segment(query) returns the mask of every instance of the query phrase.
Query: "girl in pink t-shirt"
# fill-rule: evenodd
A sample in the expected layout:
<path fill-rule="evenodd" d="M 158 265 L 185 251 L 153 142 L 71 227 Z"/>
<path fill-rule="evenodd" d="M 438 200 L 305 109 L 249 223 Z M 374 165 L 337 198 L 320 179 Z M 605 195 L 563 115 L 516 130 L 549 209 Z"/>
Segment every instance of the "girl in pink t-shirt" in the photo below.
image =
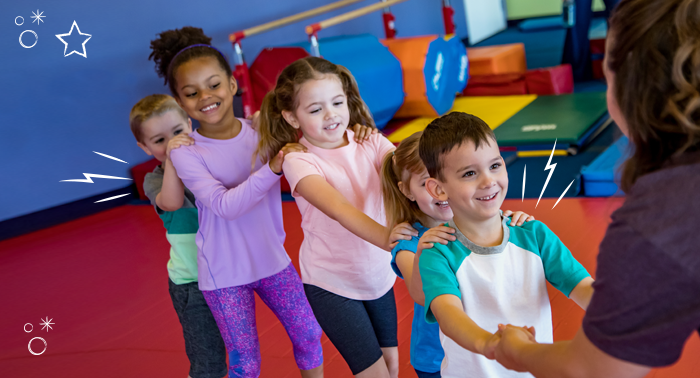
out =
<path fill-rule="evenodd" d="M 358 124 L 374 127 L 374 121 L 361 97 L 355 80 L 347 69 L 320 58 L 310 57 L 293 62 L 280 74 L 275 89 L 266 95 L 261 110 L 259 155 L 269 161 L 284 144 L 297 142 L 307 147 L 307 153 L 291 153 L 284 158 L 283 169 L 301 213 L 304 238 L 300 251 L 302 281 L 311 307 L 320 325 L 357 377 L 398 377 L 397 321 L 393 287 L 396 277 L 390 267 L 390 230 L 386 225 L 379 174 L 383 158 L 396 148 L 383 135 L 375 134 L 361 145 L 353 140 L 354 134 L 347 126 Z"/>

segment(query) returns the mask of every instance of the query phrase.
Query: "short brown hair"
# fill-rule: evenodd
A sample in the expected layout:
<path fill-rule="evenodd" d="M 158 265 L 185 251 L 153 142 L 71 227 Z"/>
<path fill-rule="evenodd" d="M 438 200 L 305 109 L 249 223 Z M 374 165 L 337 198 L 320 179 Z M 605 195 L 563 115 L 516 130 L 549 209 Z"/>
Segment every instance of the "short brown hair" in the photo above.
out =
<path fill-rule="evenodd" d="M 623 0 L 617 6 L 610 21 L 611 39 L 607 58 L 610 71 L 615 73 L 614 91 L 617 102 L 628 127 L 628 133 L 634 149 L 633 155 L 625 162 L 621 182 L 623 190 L 628 191 L 640 176 L 659 170 L 666 161 L 687 151 L 700 150 L 700 43 L 698 37 L 698 26 L 700 22 L 700 0 Z"/>
<path fill-rule="evenodd" d="M 427 169 L 430 176 L 439 180 L 444 181 L 442 174 L 443 162 L 442 158 L 454 148 L 459 146 L 471 140 L 478 149 L 482 142 L 490 146 L 491 141 L 496 142 L 495 135 L 489 126 L 481 119 L 473 115 L 461 112 L 453 112 L 436 119 L 431 122 L 424 131 L 419 143 L 419 153 L 421 158 Z"/>
<path fill-rule="evenodd" d="M 173 97 L 163 94 L 154 94 L 146 97 L 137 102 L 131 110 L 129 120 L 132 133 L 138 142 L 143 143 L 142 123 L 153 117 L 162 115 L 169 111 L 173 110 L 177 112 L 184 120 L 188 120 L 188 115 L 177 103 Z"/>

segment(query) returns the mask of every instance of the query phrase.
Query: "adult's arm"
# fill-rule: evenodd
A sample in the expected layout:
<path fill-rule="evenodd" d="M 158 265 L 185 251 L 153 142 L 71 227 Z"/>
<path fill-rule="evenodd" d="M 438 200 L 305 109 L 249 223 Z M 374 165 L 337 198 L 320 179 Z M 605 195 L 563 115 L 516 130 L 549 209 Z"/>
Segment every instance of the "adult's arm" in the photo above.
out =
<path fill-rule="evenodd" d="M 496 359 L 507 368 L 518 371 L 529 371 L 537 378 L 642 378 L 650 371 L 650 367 L 636 364 L 613 357 L 598 349 L 586 336 L 582 329 L 579 330 L 573 340 L 558 342 L 551 344 L 540 344 L 530 341 L 526 333 L 519 327 L 508 326 L 505 330 L 501 330 L 501 340 L 496 350 Z"/>

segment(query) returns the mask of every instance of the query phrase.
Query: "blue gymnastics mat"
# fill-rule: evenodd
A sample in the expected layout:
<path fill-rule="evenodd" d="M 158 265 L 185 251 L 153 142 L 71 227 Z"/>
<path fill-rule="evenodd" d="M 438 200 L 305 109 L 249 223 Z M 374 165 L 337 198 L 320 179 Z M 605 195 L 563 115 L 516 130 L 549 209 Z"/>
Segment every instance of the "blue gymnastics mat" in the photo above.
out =
<path fill-rule="evenodd" d="M 627 159 L 629 152 L 629 147 L 628 138 L 624 136 L 620 138 L 588 165 L 582 168 L 581 173 L 583 184 L 583 192 L 586 197 L 607 197 L 615 195 L 624 195 L 617 185 L 619 181 L 619 169 L 622 163 Z"/>

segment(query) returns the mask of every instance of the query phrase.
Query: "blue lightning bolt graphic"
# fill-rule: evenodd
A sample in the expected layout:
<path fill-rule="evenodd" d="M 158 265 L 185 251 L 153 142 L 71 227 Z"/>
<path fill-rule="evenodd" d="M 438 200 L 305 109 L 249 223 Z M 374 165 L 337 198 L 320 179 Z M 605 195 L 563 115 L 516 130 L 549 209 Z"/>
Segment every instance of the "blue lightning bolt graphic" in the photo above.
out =
<path fill-rule="evenodd" d="M 93 183 L 95 182 L 91 179 L 93 178 L 114 179 L 128 180 L 132 180 L 132 179 L 120 177 L 103 175 L 98 174 L 84 173 L 83 174 L 85 178 L 86 179 L 79 179 L 61 180 L 58 182 L 78 182 L 89 183 Z"/>
<path fill-rule="evenodd" d="M 536 209 L 539 203 L 542 196 L 546 188 L 555 169 L 557 164 L 551 164 L 552 157 L 556 147 L 556 138 L 555 140 L 552 152 L 550 155 L 548 162 L 544 170 L 546 171 L 549 170 L 549 173 L 547 178 L 537 202 L 536 207 Z"/>

